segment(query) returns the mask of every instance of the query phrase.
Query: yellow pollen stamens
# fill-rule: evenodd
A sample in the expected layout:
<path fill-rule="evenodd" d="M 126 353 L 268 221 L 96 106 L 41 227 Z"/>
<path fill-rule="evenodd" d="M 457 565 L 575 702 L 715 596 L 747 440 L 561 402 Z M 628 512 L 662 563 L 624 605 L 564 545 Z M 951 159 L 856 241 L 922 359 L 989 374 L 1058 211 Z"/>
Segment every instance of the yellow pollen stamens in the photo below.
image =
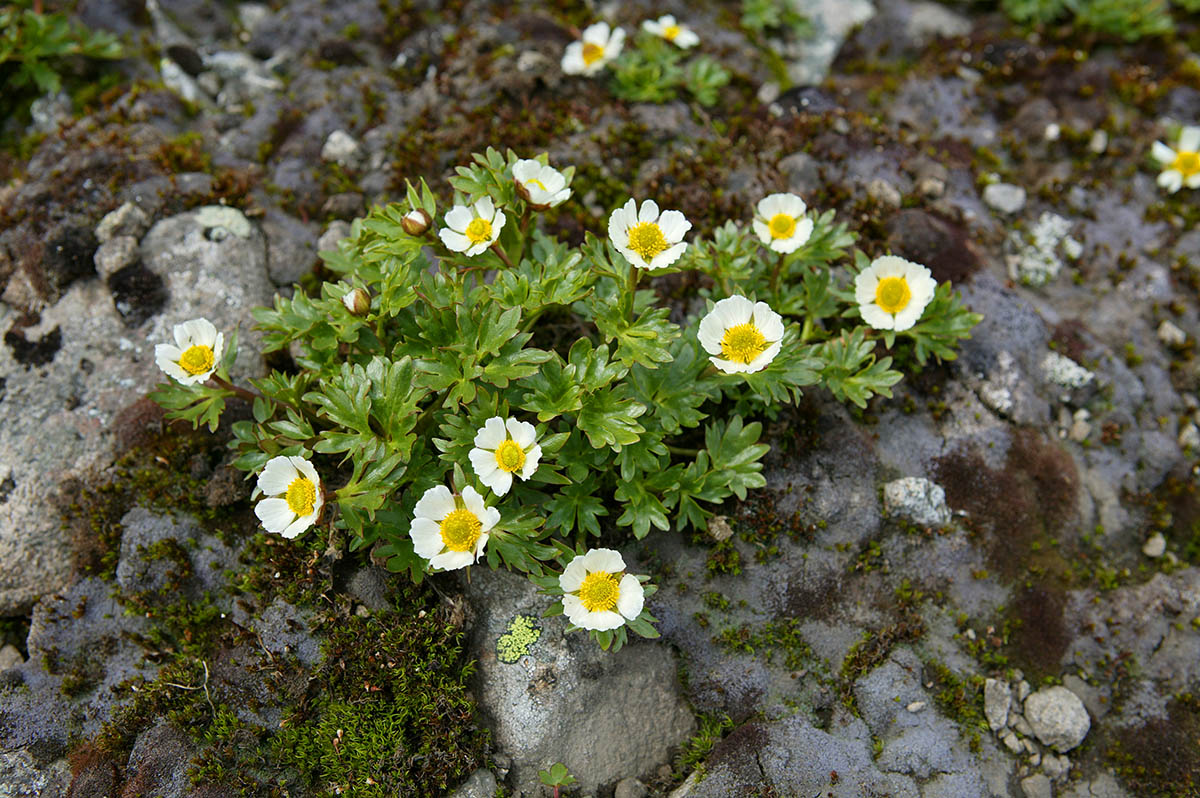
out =
<path fill-rule="evenodd" d="M 787 214 L 780 213 L 775 215 L 767 222 L 772 239 L 786 239 L 793 236 L 796 229 L 797 223 L 795 218 Z"/>
<path fill-rule="evenodd" d="M 679 25 L 671 25 L 664 29 L 663 33 L 663 37 L 669 41 L 672 41 L 683 31 Z"/>
<path fill-rule="evenodd" d="M 214 360 L 214 354 L 211 347 L 203 345 L 193 345 L 183 352 L 180 358 L 179 365 L 187 373 L 194 376 L 207 372 L 213 368 Z"/>
<path fill-rule="evenodd" d="M 532 185 L 537 187 L 543 191 L 550 191 L 538 178 L 533 178 L 525 182 L 528 185 Z"/>
<path fill-rule="evenodd" d="M 511 439 L 505 439 L 495 450 L 496 461 L 501 470 L 511 473 L 519 470 L 525 465 L 526 454 L 518 443 Z"/>
<path fill-rule="evenodd" d="M 602 58 L 604 54 L 604 49 L 602 46 L 588 42 L 583 44 L 582 52 L 582 56 L 585 66 L 590 66 L 594 63 Z"/>
<path fill-rule="evenodd" d="M 725 332 L 720 343 L 722 354 L 725 359 L 744 364 L 749 364 L 765 351 L 769 347 L 765 337 L 752 321 L 728 328 Z"/>
<path fill-rule="evenodd" d="M 1200 152 L 1180 151 L 1168 168 L 1179 171 L 1185 180 L 1192 176 L 1200 173 Z"/>
<path fill-rule="evenodd" d="M 628 248 L 638 254 L 648 264 L 654 257 L 669 248 L 661 229 L 658 224 L 651 222 L 643 222 L 635 225 L 628 230 Z"/>
<path fill-rule="evenodd" d="M 601 571 L 586 574 L 579 590 L 579 597 L 584 608 L 589 612 L 613 611 L 618 604 L 619 594 L 619 581 L 616 575 Z"/>
<path fill-rule="evenodd" d="M 876 303 L 885 313 L 894 314 L 903 311 L 910 301 L 912 297 L 911 291 L 905 278 L 893 276 L 880 279 L 876 289 Z"/>
<path fill-rule="evenodd" d="M 481 522 L 470 510 L 460 508 L 450 512 L 440 524 L 439 532 L 446 548 L 450 551 L 461 552 L 473 550 L 481 534 Z"/>
<path fill-rule="evenodd" d="M 480 217 L 475 217 L 468 225 L 465 231 L 465 235 L 471 243 L 473 245 L 490 242 L 492 234 L 492 223 L 487 219 Z"/>
<path fill-rule="evenodd" d="M 290 510 L 298 516 L 302 517 L 311 514 L 314 509 L 316 497 L 316 487 L 312 481 L 302 476 L 296 478 L 289 484 L 285 496 L 285 500 Z"/>

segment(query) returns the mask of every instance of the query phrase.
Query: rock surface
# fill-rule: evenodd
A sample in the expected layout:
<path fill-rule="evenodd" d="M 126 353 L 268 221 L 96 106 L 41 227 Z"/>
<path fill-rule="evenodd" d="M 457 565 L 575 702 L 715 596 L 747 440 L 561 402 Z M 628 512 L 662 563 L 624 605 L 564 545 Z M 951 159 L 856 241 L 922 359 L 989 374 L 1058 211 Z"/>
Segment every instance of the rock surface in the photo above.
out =
<path fill-rule="evenodd" d="M 1081 743 L 1089 731 L 1091 722 L 1087 711 L 1079 697 L 1065 687 L 1055 686 L 1034 692 L 1024 701 L 1024 714 L 1038 739 L 1045 744 L 1061 752 L 1069 751 Z"/>

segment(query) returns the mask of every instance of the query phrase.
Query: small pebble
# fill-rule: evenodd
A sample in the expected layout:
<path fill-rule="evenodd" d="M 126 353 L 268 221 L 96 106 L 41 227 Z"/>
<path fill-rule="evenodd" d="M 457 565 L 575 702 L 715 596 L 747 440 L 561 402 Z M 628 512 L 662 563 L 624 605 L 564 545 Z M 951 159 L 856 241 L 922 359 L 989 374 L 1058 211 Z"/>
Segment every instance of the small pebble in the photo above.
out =
<path fill-rule="evenodd" d="M 906 709 L 911 713 L 915 713 L 919 712 L 926 707 L 926 702 L 922 701 L 914 701 L 907 705 Z"/>
<path fill-rule="evenodd" d="M 1102 154 L 1106 151 L 1108 144 L 1108 135 L 1106 131 L 1102 130 L 1095 130 L 1088 145 L 1090 151 L 1098 155 Z"/>
<path fill-rule="evenodd" d="M 1148 557 L 1157 559 L 1165 553 L 1166 545 L 1166 541 L 1164 537 L 1161 533 L 1156 533 L 1145 542 L 1142 548 L 1143 553 Z"/>
<path fill-rule="evenodd" d="M 1163 320 L 1157 330 L 1157 338 L 1165 345 L 1171 347 L 1181 347 L 1185 345 L 1187 340 L 1187 336 L 1185 332 L 1169 320 Z"/>
<path fill-rule="evenodd" d="M 1026 193 L 1024 188 L 1009 183 L 994 183 L 985 187 L 983 194 L 983 202 L 997 212 L 1010 215 L 1018 213 L 1024 208 L 1026 201 Z"/>

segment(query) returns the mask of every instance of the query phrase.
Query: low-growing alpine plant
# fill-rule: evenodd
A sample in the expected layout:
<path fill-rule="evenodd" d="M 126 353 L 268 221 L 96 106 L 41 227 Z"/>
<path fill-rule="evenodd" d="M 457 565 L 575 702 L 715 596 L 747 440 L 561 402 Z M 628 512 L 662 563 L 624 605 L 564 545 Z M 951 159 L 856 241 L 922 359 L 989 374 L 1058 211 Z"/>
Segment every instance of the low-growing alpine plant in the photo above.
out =
<path fill-rule="evenodd" d="M 589 233 L 575 246 L 544 230 L 541 211 L 568 200 L 573 170 L 490 150 L 450 178 L 454 199 L 443 214 L 426 184 L 408 187 L 406 201 L 374 209 L 324 261 L 341 279 L 254 311 L 265 352 L 287 352 L 293 365 L 238 387 L 228 377 L 236 349 L 203 324 L 185 323 L 159 361 L 171 380 L 153 395 L 176 418 L 216 427 L 226 400 L 236 394 L 253 400 L 253 419 L 232 424 L 237 467 L 258 476 L 258 514 L 268 531 L 295 535 L 312 526 L 345 532 L 353 549 L 369 547 L 393 569 L 420 581 L 429 572 L 462 568 L 480 561 L 525 573 L 557 602 L 548 611 L 589 632 L 604 648 L 622 646 L 629 630 L 649 638 L 657 635 L 644 601 L 655 589 L 606 546 L 626 532 L 641 540 L 653 530 L 703 528 L 723 501 L 764 485 L 762 423 L 814 385 L 862 408 L 903 378 L 893 363 L 954 359 L 956 343 L 981 319 L 922 267 L 888 255 L 872 265 L 831 211 L 814 214 L 794 195 L 772 195 L 701 239 L 681 212 L 633 199 L 611 213 L 605 238 Z M 682 270 L 701 273 L 700 289 L 682 304 L 667 306 L 649 280 Z"/>

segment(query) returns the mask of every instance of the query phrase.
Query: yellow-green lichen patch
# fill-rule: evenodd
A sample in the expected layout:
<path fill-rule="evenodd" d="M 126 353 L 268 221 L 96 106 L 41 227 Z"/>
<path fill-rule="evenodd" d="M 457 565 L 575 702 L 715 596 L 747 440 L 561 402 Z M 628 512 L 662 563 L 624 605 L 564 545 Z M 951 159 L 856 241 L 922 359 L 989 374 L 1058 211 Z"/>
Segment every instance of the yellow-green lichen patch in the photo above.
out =
<path fill-rule="evenodd" d="M 528 653 L 529 648 L 540 639 L 541 629 L 535 624 L 533 616 L 525 615 L 516 615 L 509 623 L 505 633 L 498 638 L 496 646 L 497 657 L 502 663 L 513 664 Z"/>

